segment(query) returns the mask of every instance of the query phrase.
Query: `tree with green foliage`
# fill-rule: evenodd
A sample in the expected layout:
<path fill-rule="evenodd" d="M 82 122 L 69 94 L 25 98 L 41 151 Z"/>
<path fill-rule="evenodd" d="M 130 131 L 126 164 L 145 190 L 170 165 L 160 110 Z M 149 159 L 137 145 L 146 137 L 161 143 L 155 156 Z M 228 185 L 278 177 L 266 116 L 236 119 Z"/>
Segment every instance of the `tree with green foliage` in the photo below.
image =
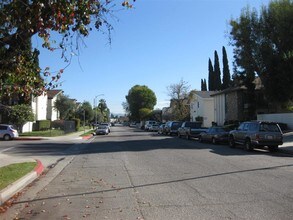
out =
<path fill-rule="evenodd" d="M 206 79 L 201 79 L 201 91 L 207 91 L 207 88 Z"/>
<path fill-rule="evenodd" d="M 204 79 L 203 86 L 203 91 L 207 91 L 207 84 L 206 79 Z"/>
<path fill-rule="evenodd" d="M 221 90 L 222 85 L 221 80 L 221 74 L 219 60 L 218 54 L 216 50 L 214 52 L 214 90 L 218 90 L 217 91 Z"/>
<path fill-rule="evenodd" d="M 105 99 L 101 99 L 100 98 L 99 103 L 97 107 L 103 117 L 102 122 L 109 122 L 110 120 L 110 111 L 106 103 L 106 100 Z"/>
<path fill-rule="evenodd" d="M 92 104 L 91 106 L 90 102 L 86 101 L 82 103 L 82 104 L 77 111 L 77 115 L 81 122 L 84 122 L 85 120 L 85 124 L 90 124 L 91 120 L 92 121 L 94 117 L 94 112 L 92 108 Z"/>
<path fill-rule="evenodd" d="M 129 115 L 131 120 L 135 121 L 139 121 L 143 118 L 140 117 L 140 112 L 139 114 L 140 109 L 146 108 L 152 110 L 156 104 L 157 103 L 157 99 L 154 92 L 146 86 L 144 85 L 134 85 L 129 91 L 127 97 L 126 95 L 126 100 L 127 104 L 126 105 L 128 109 Z"/>
<path fill-rule="evenodd" d="M 65 95 L 61 94 L 57 99 L 54 104 L 54 108 L 59 111 L 59 116 L 61 120 L 67 120 L 74 117 L 75 111 L 75 106 L 76 108 L 75 102 L 71 99 L 70 99 L 68 95 Z"/>
<path fill-rule="evenodd" d="M 225 47 L 223 45 L 222 49 L 223 61 L 223 71 L 222 88 L 223 90 L 229 88 L 231 85 L 231 77 L 229 67 L 228 59 Z"/>
<path fill-rule="evenodd" d="M 162 110 L 158 109 L 156 109 L 152 111 L 151 114 L 151 115 L 150 119 L 153 120 L 160 122 L 162 122 Z"/>
<path fill-rule="evenodd" d="M 83 37 L 87 37 L 93 29 L 103 32 L 111 32 L 112 27 L 108 21 L 108 16 L 118 9 L 113 0 L 84 0 L 72 1 L 60 0 L 56 1 L 40 0 L 4 0 L 0 2 L 0 90 L 0 96 L 8 96 L 15 93 L 20 94 L 24 93 L 27 98 L 30 94 L 38 95 L 47 89 L 56 86 L 65 68 L 61 68 L 56 74 L 51 71 L 49 67 L 41 70 L 35 66 L 35 59 L 38 54 L 37 48 L 27 49 L 28 43 L 33 36 L 37 36 L 41 43 L 42 47 L 54 53 L 61 51 L 61 57 L 65 62 L 67 67 L 70 63 L 72 54 L 77 54 Z M 122 7 L 131 9 L 133 1 L 121 0 Z M 46 79 L 44 83 L 40 75 Z M 111 38 L 109 34 L 109 42 Z"/>
<path fill-rule="evenodd" d="M 150 115 L 151 117 L 152 110 L 147 108 L 143 108 L 139 109 L 139 116 L 141 120 L 145 120 L 149 119 Z"/>
<path fill-rule="evenodd" d="M 34 91 L 31 93 L 40 95 L 42 92 L 33 93 L 43 86 L 43 80 L 40 75 L 39 62 L 38 58 L 39 52 L 37 49 L 32 50 L 31 41 L 29 38 L 23 44 L 21 48 L 21 53 L 10 59 L 14 59 L 15 63 L 9 62 L 5 62 L 8 55 L 7 48 L 0 48 L 0 101 L 3 103 L 8 104 L 12 98 L 18 101 L 19 104 L 29 104 L 31 96 L 30 92 Z M 0 42 L 1 45 L 1 39 Z"/>
<path fill-rule="evenodd" d="M 257 71 L 256 61 L 253 55 L 255 49 L 257 45 L 257 37 L 254 33 L 258 27 L 258 16 L 256 10 L 250 11 L 249 7 L 242 11 L 239 19 L 234 21 L 234 20 L 231 21 L 232 29 L 230 33 L 233 39 L 232 44 L 235 48 L 234 49 L 234 55 L 235 61 L 234 61 L 236 73 L 243 76 L 243 83 L 247 89 L 246 104 L 248 104 L 247 115 L 248 119 L 254 119 L 256 106 L 255 99 L 255 86 L 254 82 Z"/>
<path fill-rule="evenodd" d="M 214 74 L 215 76 L 213 66 L 210 58 L 209 57 L 208 66 L 208 87 L 209 91 L 213 91 L 215 90 L 214 77 L 215 79 Z"/>
<path fill-rule="evenodd" d="M 8 117 L 10 122 L 16 126 L 19 132 L 22 133 L 22 129 L 24 124 L 28 122 L 33 122 L 35 119 L 35 117 L 32 110 L 32 107 L 28 105 L 22 104 L 18 105 L 15 105 L 10 107 L 10 109 Z"/>
<path fill-rule="evenodd" d="M 290 0 L 276 0 L 270 2 L 268 6 L 263 6 L 259 14 L 255 9 L 252 10 L 248 7 L 243 9 L 239 18 L 230 20 L 230 24 L 232 28 L 230 33 L 231 37 L 231 42 L 234 47 L 234 54 L 237 73 L 245 76 L 244 84 L 247 86 L 250 96 L 254 94 L 254 83 L 255 75 L 259 76 L 264 87 L 264 93 L 268 100 L 278 103 L 285 104 L 293 100 L 293 40 L 293 30 L 292 26 L 293 20 L 293 2 Z M 252 97 L 250 101 L 254 101 Z"/>

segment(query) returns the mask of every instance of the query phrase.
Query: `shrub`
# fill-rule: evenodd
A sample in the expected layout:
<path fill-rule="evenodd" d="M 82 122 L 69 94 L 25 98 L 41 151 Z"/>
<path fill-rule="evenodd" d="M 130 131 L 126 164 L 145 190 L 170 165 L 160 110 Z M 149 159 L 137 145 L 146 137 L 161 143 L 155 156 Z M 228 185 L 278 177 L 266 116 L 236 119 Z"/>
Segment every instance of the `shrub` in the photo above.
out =
<path fill-rule="evenodd" d="M 75 127 L 76 131 L 79 131 L 80 127 L 80 119 L 76 118 L 75 118 L 71 120 L 75 121 Z"/>
<path fill-rule="evenodd" d="M 36 130 L 40 131 L 49 130 L 51 127 L 51 121 L 49 120 L 40 120 L 36 121 Z"/>
<path fill-rule="evenodd" d="M 64 120 L 56 120 L 52 122 L 52 127 L 53 129 L 57 129 L 64 130 Z"/>

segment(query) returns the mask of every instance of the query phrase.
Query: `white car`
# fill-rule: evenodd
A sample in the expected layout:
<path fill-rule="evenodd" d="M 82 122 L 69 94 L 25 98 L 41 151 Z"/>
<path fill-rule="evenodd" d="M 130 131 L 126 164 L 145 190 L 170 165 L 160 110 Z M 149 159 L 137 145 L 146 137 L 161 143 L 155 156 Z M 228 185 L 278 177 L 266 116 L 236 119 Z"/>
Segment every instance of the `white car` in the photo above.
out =
<path fill-rule="evenodd" d="M 146 120 L 144 129 L 147 131 L 148 131 L 153 124 L 157 124 L 157 122 L 155 121 L 147 121 Z"/>
<path fill-rule="evenodd" d="M 0 138 L 4 139 L 5 140 L 9 140 L 19 137 L 18 131 L 13 127 L 13 125 L 4 124 L 0 124 Z"/>
<path fill-rule="evenodd" d="M 96 131 L 95 130 L 96 135 L 101 134 L 108 135 L 110 132 L 110 130 L 108 126 L 106 125 L 98 125 Z"/>
<path fill-rule="evenodd" d="M 153 131 L 157 132 L 159 129 L 159 124 L 152 124 L 149 129 L 149 131 Z"/>
<path fill-rule="evenodd" d="M 98 125 L 101 125 L 108 126 L 109 132 L 110 133 L 111 132 L 110 127 L 111 127 L 111 123 L 101 123 Z"/>

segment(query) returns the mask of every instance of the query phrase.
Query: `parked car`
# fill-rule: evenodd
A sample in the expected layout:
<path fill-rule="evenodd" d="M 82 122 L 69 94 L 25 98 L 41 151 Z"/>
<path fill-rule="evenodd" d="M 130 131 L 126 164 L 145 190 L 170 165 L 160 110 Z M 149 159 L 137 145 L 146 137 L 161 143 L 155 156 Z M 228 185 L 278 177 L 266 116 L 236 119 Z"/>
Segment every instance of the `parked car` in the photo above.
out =
<path fill-rule="evenodd" d="M 2 138 L 4 140 L 9 140 L 19 137 L 18 131 L 13 127 L 13 125 L 4 124 L 0 124 L 0 138 Z"/>
<path fill-rule="evenodd" d="M 178 131 L 178 128 L 181 127 L 181 126 L 183 122 L 177 121 L 168 121 L 165 126 L 164 134 L 169 135 L 177 135 Z"/>
<path fill-rule="evenodd" d="M 144 127 L 144 128 L 147 132 L 153 124 L 157 124 L 157 122 L 155 121 L 146 121 Z"/>
<path fill-rule="evenodd" d="M 205 132 L 207 129 L 201 127 L 202 122 L 191 122 L 187 121 L 182 123 L 181 127 L 178 128 L 178 136 L 179 138 L 185 135 L 186 139 L 190 139 L 191 137 L 196 138 L 198 137 L 200 133 Z"/>
<path fill-rule="evenodd" d="M 161 124 L 158 129 L 158 134 L 163 134 L 164 133 L 165 125 L 166 124 Z"/>
<path fill-rule="evenodd" d="M 110 126 L 111 128 L 110 123 L 101 123 L 98 125 L 103 125 L 108 127 L 109 134 L 111 131 Z"/>
<path fill-rule="evenodd" d="M 252 121 L 254 122 L 245 122 L 241 123 L 239 127 L 235 130 L 230 131 L 229 136 L 229 143 L 230 147 L 235 147 L 236 144 L 242 145 L 247 151 L 253 150 L 253 148 L 261 148 L 268 147 L 269 151 L 274 151 L 278 150 L 278 146 L 283 144 L 283 135 L 281 130 L 278 124 L 274 122 Z"/>
<path fill-rule="evenodd" d="M 156 124 L 152 124 L 149 129 L 149 131 L 156 132 L 159 130 L 159 125 L 157 122 Z"/>
<path fill-rule="evenodd" d="M 96 131 L 95 130 L 96 135 L 102 134 L 107 135 L 110 133 L 110 130 L 108 126 L 106 125 L 100 125 L 102 124 L 98 125 Z"/>
<path fill-rule="evenodd" d="M 208 141 L 208 142 L 212 142 L 213 144 L 222 143 L 228 143 L 229 131 L 223 127 L 211 127 L 205 132 L 200 133 L 199 137 L 199 142 Z"/>

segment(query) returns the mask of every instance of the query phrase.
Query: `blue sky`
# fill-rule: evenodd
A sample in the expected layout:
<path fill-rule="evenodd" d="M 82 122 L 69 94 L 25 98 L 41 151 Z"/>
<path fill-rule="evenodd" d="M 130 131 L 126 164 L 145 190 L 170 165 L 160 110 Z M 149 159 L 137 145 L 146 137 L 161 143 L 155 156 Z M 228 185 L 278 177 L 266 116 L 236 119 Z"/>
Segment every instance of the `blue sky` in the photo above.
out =
<path fill-rule="evenodd" d="M 61 79 L 62 83 L 61 89 L 72 98 L 76 98 L 79 102 L 88 101 L 92 104 L 96 95 L 105 94 L 98 98 L 104 98 L 111 112 L 115 114 L 124 113 L 122 105 L 130 88 L 135 85 L 146 85 L 157 95 L 157 108 L 168 107 L 170 98 L 167 94 L 167 86 L 178 82 L 182 79 L 190 84 L 190 89 L 200 90 L 200 80 L 208 77 L 208 59 L 214 60 L 214 51 L 217 50 L 222 66 L 222 46 L 226 47 L 231 72 L 232 74 L 233 49 L 229 44 L 228 32 L 230 28 L 228 23 L 230 19 L 239 17 L 241 11 L 247 4 L 260 10 L 261 5 L 268 5 L 269 0 L 137 0 L 134 9 L 118 11 L 114 14 L 116 18 L 109 21 L 114 27 L 111 37 L 112 41 L 111 45 L 108 44 L 107 35 L 97 32 L 92 32 L 89 37 L 84 39 L 84 46 L 80 48 L 79 55 L 73 57 L 70 65 L 64 72 Z M 60 54 L 41 50 L 40 63 L 42 69 L 49 65 L 53 71 L 63 68 L 66 64 L 60 61 Z M 41 41 L 34 37 L 34 44 L 40 48 Z"/>

